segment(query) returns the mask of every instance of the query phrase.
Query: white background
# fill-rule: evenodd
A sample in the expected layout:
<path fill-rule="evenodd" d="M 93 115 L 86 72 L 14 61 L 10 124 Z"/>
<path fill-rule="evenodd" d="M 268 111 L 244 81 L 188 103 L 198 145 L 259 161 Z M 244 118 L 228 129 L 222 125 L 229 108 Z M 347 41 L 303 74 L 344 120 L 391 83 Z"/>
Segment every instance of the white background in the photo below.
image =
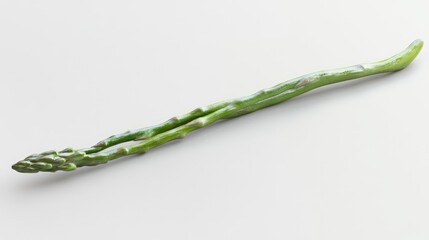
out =
<path fill-rule="evenodd" d="M 255 0 L 195 1 L 37 1 L 1 0 L 0 5 L 0 104 L 1 108 L 0 225 L 0 239 L 238 239 L 357 239 L 429 239 L 429 170 L 428 127 L 429 52 L 426 48 L 408 69 L 391 75 L 373 77 L 323 88 L 280 105 L 229 121 L 216 124 L 189 135 L 186 139 L 154 150 L 145 155 L 118 160 L 103 166 L 56 173 L 21 174 L 9 169 L 12 164 L 30 154 L 52 149 L 87 147 L 112 134 L 161 122 L 173 116 L 216 101 L 246 95 L 305 73 L 384 59 L 402 50 L 417 37 L 429 41 L 428 1 L 363 0 L 287 1 Z"/>

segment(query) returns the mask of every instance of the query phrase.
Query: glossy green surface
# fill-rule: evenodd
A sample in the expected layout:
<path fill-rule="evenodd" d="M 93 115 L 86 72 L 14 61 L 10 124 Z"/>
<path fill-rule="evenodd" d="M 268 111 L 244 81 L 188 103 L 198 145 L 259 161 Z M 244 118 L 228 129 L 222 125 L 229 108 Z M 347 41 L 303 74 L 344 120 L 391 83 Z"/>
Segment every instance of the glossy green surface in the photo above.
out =
<path fill-rule="evenodd" d="M 240 98 L 224 101 L 196 109 L 186 114 L 172 118 L 164 123 L 141 129 L 130 131 L 110 137 L 89 148 L 76 150 L 69 148 L 59 151 L 50 151 L 38 154 L 34 154 L 11 166 L 15 171 L 26 173 L 33 173 L 41 171 L 50 172 L 61 171 L 71 171 L 84 166 L 93 166 L 106 163 L 110 161 L 124 156 L 144 153 L 154 148 L 173 140 L 185 137 L 188 133 L 204 127 L 222 119 L 232 118 L 280 103 L 316 88 L 331 84 L 377 74 L 402 70 L 410 64 L 418 54 L 423 46 L 422 40 L 416 40 L 407 49 L 392 57 L 378 62 L 355 65 L 343 68 L 321 71 L 305 75 L 279 84 L 273 87 L 262 90 L 254 94 Z M 110 147 L 129 141 L 136 141 L 135 144 L 110 150 Z"/>

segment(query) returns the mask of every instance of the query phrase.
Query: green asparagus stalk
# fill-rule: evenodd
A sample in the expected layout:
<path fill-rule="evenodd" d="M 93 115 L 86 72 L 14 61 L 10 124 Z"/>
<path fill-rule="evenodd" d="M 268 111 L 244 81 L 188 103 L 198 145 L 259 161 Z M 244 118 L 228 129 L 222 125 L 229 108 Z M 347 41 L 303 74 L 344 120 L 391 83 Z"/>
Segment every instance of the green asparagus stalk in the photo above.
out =
<path fill-rule="evenodd" d="M 305 75 L 279 84 L 273 87 L 261 90 L 252 95 L 220 102 L 196 109 L 183 115 L 174 117 L 163 123 L 149 127 L 114 135 L 89 148 L 77 149 L 68 148 L 61 151 L 48 151 L 43 153 L 31 155 L 11 167 L 18 172 L 31 173 L 42 171 L 46 172 L 65 171 L 71 171 L 84 166 L 93 166 L 106 163 L 112 160 L 129 155 L 145 153 L 151 149 L 176 139 L 184 138 L 188 133 L 204 127 L 222 119 L 237 117 L 249 113 L 280 103 L 316 88 L 331 84 L 377 74 L 398 71 L 403 69 L 409 65 L 419 53 L 424 44 L 421 40 L 416 40 L 406 49 L 394 56 L 378 62 L 361 64 L 343 68 L 321 71 Z M 130 141 L 135 141 L 132 145 L 111 149 L 115 145 Z"/>

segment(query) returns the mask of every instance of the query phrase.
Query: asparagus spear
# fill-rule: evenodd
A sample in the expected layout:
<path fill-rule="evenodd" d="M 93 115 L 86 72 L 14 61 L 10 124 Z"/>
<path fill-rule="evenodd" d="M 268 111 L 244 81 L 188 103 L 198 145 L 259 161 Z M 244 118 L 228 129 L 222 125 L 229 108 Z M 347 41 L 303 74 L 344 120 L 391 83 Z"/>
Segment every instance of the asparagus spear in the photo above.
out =
<path fill-rule="evenodd" d="M 59 151 L 50 151 L 31 155 L 11 167 L 18 172 L 31 173 L 42 171 L 49 172 L 62 171 L 72 171 L 79 167 L 100 165 L 124 156 L 145 153 L 151 149 L 173 140 L 183 138 L 189 133 L 220 120 L 239 116 L 280 103 L 316 88 L 331 84 L 377 74 L 402 70 L 410 64 L 418 54 L 423 46 L 423 41 L 415 40 L 408 48 L 390 58 L 378 62 L 362 64 L 337 69 L 320 71 L 289 80 L 270 88 L 264 89 L 251 95 L 240 98 L 224 101 L 198 108 L 186 114 L 172 118 L 164 123 L 141 129 L 135 130 L 112 136 L 91 147 L 77 150 L 70 148 Z M 129 141 L 137 141 L 128 146 L 112 149 L 110 147 Z"/>

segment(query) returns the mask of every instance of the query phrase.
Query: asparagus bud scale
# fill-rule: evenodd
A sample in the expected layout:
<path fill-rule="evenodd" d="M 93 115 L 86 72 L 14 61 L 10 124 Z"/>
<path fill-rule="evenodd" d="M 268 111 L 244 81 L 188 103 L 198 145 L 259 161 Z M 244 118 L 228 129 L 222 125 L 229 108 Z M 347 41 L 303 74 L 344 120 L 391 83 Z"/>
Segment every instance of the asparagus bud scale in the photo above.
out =
<path fill-rule="evenodd" d="M 390 58 L 377 62 L 356 65 L 348 67 L 316 72 L 283 82 L 273 87 L 264 89 L 248 96 L 220 102 L 196 109 L 183 115 L 174 117 L 160 124 L 111 136 L 88 148 L 78 149 L 67 148 L 61 151 L 49 151 L 31 155 L 11 167 L 18 172 L 26 173 L 66 171 L 71 171 L 84 166 L 94 166 L 107 163 L 112 160 L 129 155 L 145 153 L 151 149 L 176 139 L 184 138 L 188 133 L 204 127 L 222 119 L 226 119 L 243 115 L 280 103 L 316 88 L 331 84 L 377 74 L 402 70 L 410 64 L 418 54 L 423 46 L 423 41 L 415 40 L 408 48 Z M 134 142 L 130 145 L 113 149 L 113 146 L 130 141 Z"/>

